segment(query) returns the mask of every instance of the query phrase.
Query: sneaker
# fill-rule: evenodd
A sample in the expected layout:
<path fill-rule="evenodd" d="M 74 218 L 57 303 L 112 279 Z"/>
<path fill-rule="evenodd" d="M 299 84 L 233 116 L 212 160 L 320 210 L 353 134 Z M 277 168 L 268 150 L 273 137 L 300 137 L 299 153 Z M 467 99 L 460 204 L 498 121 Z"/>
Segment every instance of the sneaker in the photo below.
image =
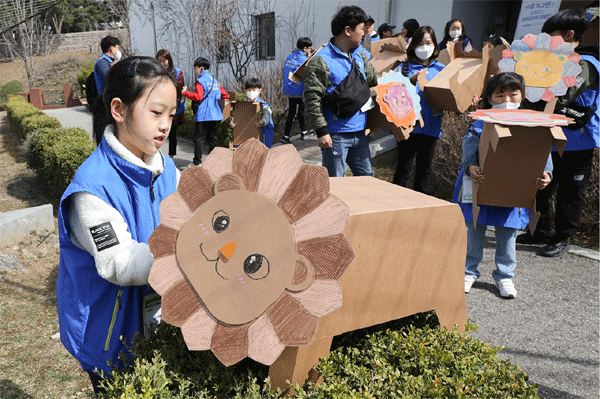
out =
<path fill-rule="evenodd" d="M 569 239 L 561 241 L 554 244 L 550 243 L 541 250 L 540 255 L 547 257 L 556 257 L 560 256 L 564 253 L 570 249 Z"/>
<path fill-rule="evenodd" d="M 300 136 L 300 140 L 304 140 L 306 134 L 307 134 L 306 130 L 305 132 L 301 132 Z"/>
<path fill-rule="evenodd" d="M 549 240 L 549 237 L 534 234 L 533 236 L 528 232 L 524 233 L 517 236 L 516 241 L 517 244 L 529 245 L 544 244 L 548 244 Z"/>
<path fill-rule="evenodd" d="M 465 293 L 469 293 L 471 288 L 475 281 L 476 280 L 475 277 L 474 277 L 470 275 L 465 275 L 464 280 L 464 289 Z"/>
<path fill-rule="evenodd" d="M 280 139 L 279 143 L 284 144 L 290 144 L 292 143 L 289 137 L 285 137 L 285 136 Z"/>
<path fill-rule="evenodd" d="M 513 283 L 512 279 L 501 279 L 503 280 L 496 281 L 495 285 L 499 290 L 502 297 L 511 299 L 516 297 L 517 293 Z"/>

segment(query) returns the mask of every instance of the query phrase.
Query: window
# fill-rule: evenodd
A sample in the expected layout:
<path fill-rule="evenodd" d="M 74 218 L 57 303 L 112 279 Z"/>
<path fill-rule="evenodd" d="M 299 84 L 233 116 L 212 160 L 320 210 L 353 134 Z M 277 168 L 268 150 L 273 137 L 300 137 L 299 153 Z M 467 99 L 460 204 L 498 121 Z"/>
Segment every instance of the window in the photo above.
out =
<path fill-rule="evenodd" d="M 225 28 L 217 32 L 217 53 L 216 58 L 218 63 L 228 62 L 230 58 L 230 37 L 229 30 Z"/>
<path fill-rule="evenodd" d="M 275 58 L 275 12 L 253 16 L 255 32 L 255 38 L 257 47 L 256 58 L 259 60 L 271 60 Z"/>

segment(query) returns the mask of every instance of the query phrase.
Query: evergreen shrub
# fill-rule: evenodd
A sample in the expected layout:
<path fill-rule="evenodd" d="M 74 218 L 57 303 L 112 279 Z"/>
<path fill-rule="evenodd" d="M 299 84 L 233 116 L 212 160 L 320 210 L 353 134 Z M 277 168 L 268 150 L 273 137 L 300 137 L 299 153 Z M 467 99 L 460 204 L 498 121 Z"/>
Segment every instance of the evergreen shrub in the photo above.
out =
<path fill-rule="evenodd" d="M 57 119 L 47 115 L 43 113 L 39 114 L 35 114 L 28 116 L 23 119 L 21 123 L 22 125 L 23 137 L 26 137 L 30 134 L 39 129 L 46 128 L 53 128 L 58 129 L 62 127 L 60 123 Z"/>
<path fill-rule="evenodd" d="M 22 92 L 22 85 L 20 81 L 16 80 L 12 80 L 0 86 L 0 103 L 4 103 L 7 102 L 9 94 L 10 95 L 14 95 L 14 94 Z"/>

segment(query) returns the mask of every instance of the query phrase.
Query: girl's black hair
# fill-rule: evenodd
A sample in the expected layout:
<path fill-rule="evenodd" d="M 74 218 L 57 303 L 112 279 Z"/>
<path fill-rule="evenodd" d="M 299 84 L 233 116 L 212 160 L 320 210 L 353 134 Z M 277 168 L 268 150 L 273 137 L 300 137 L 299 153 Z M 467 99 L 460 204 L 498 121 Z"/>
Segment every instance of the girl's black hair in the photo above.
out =
<path fill-rule="evenodd" d="M 127 108 L 128 116 L 132 114 L 133 110 L 133 106 L 145 90 L 149 88 L 153 89 L 157 85 L 166 81 L 172 82 L 176 88 L 177 92 L 177 102 L 181 101 L 181 88 L 170 72 L 154 59 L 150 57 L 128 57 L 116 63 L 110 68 L 106 77 L 101 101 L 94 107 L 93 119 L 95 127 L 97 122 L 102 128 L 95 133 L 96 144 L 100 144 L 106 126 L 116 123 L 110 112 L 110 104 L 114 98 L 119 98 Z"/>
<path fill-rule="evenodd" d="M 490 100 L 493 93 L 494 93 L 498 87 L 502 92 L 506 90 L 520 90 L 524 98 L 525 94 L 525 81 L 521 74 L 513 72 L 501 72 L 490 79 L 487 84 L 484 91 L 483 106 L 484 109 L 490 109 L 493 105 Z"/>
<path fill-rule="evenodd" d="M 435 48 L 433 54 L 429 59 L 432 60 L 436 59 L 438 56 L 440 51 L 438 43 L 437 44 L 435 33 L 432 27 L 428 26 L 421 26 L 415 31 L 409 44 L 406 50 L 408 60 L 410 63 L 410 59 L 416 59 L 415 50 L 420 44 L 425 34 L 428 33 L 430 34 L 432 42 Z"/>
<path fill-rule="evenodd" d="M 453 41 L 454 39 L 450 37 L 450 28 L 454 22 L 459 22 L 461 25 L 461 36 L 459 36 L 458 41 L 462 43 L 465 40 L 466 36 L 466 32 L 465 25 L 462 21 L 461 19 L 450 19 L 452 20 L 448 21 L 445 27 L 444 32 L 444 36 L 441 43 L 443 43 L 445 48 L 445 44 L 449 41 Z"/>
<path fill-rule="evenodd" d="M 414 33 L 420 26 L 417 20 L 415 19 L 409 19 L 403 22 L 403 29 L 407 29 L 406 36 L 408 38 L 412 38 L 412 37 Z"/>

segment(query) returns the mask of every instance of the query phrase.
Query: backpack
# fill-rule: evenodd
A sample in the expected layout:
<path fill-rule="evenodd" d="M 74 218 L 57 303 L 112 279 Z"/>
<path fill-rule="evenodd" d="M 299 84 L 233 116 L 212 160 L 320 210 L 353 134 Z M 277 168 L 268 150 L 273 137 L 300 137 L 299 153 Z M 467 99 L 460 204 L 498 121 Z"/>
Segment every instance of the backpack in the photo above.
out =
<path fill-rule="evenodd" d="M 94 71 L 92 71 L 89 76 L 85 80 L 86 98 L 88 105 L 91 109 L 92 105 L 97 98 L 99 98 L 96 84 Z"/>

